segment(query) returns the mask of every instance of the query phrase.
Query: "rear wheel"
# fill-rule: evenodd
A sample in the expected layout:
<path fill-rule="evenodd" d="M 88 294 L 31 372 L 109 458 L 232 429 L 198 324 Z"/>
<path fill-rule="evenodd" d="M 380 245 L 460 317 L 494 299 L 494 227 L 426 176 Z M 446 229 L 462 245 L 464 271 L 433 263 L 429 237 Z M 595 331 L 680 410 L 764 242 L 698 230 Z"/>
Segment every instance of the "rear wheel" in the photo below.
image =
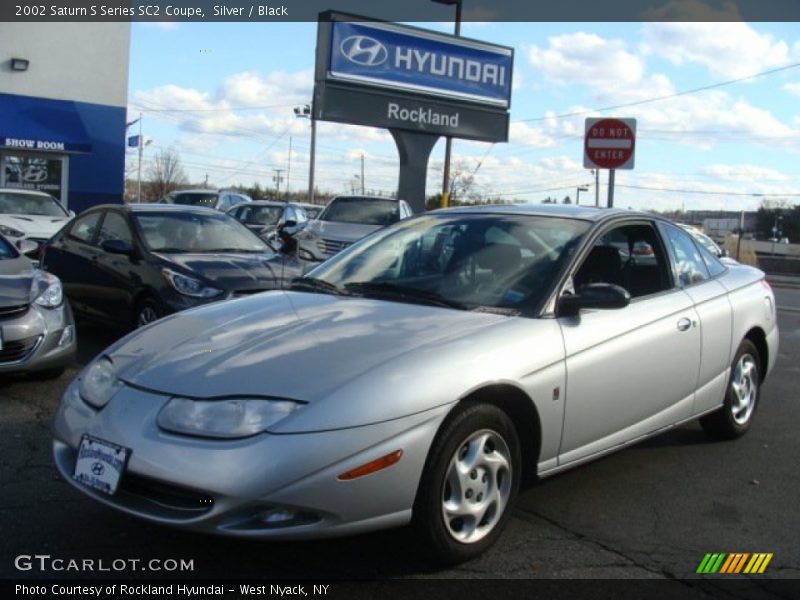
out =
<path fill-rule="evenodd" d="M 460 409 L 446 421 L 431 448 L 414 505 L 413 526 L 422 543 L 421 548 L 435 560 L 444 564 L 456 564 L 479 555 L 496 541 L 509 517 L 511 507 L 519 489 L 521 470 L 520 446 L 515 428 L 507 415 L 496 406 L 485 404 L 472 404 Z"/>
<path fill-rule="evenodd" d="M 732 364 L 726 397 L 722 407 L 718 410 L 700 419 L 701 425 L 709 436 L 719 439 L 733 439 L 741 436 L 750 428 L 758 401 L 760 385 L 760 364 L 758 351 L 750 340 L 745 339 L 740 346 Z"/>

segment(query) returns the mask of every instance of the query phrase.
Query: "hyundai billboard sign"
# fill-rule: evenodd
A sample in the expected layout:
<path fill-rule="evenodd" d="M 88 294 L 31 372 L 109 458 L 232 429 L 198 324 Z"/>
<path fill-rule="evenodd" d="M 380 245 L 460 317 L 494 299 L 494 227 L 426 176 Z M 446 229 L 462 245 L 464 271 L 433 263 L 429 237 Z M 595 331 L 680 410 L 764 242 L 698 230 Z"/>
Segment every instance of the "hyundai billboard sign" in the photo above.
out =
<path fill-rule="evenodd" d="M 510 102 L 513 56 L 513 49 L 474 40 L 460 38 L 388 23 L 332 21 L 327 79 L 400 90 L 416 94 L 432 95 L 508 109 Z"/>

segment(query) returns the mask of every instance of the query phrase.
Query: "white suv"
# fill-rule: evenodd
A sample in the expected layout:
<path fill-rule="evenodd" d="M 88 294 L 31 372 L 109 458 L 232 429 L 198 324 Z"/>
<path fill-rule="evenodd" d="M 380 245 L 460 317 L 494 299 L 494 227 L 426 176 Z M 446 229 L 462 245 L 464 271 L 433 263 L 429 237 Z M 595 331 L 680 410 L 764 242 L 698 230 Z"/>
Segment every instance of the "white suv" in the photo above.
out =
<path fill-rule="evenodd" d="M 66 210 L 55 197 L 49 194 L 37 191 L 13 188 L 0 188 L 0 233 L 20 248 L 19 242 L 24 239 L 29 239 L 41 245 L 56 233 L 66 223 L 74 216 L 74 212 Z"/>

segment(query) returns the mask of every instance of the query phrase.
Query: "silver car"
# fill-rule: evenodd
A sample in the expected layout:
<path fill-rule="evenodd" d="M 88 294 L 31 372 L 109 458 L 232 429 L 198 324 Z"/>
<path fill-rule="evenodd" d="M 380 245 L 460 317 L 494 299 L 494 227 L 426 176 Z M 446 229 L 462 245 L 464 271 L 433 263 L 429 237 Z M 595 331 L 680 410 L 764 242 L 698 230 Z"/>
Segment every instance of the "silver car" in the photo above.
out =
<path fill-rule="evenodd" d="M 24 254 L 37 248 L 36 243 L 30 240 L 22 240 L 16 245 L 11 243 L 4 237 L 0 235 L 0 374 L 27 372 L 40 378 L 57 377 L 73 361 L 76 349 L 75 327 L 72 313 L 64 297 L 60 280 L 55 276 L 35 268 Z"/>
<path fill-rule="evenodd" d="M 410 524 L 433 559 L 451 564 L 478 555 L 499 537 L 522 482 L 554 474 L 697 418 L 713 438 L 736 438 L 752 427 L 761 384 L 776 362 L 778 339 L 774 296 L 761 271 L 744 265 L 724 266 L 683 230 L 655 216 L 627 211 L 544 205 L 448 209 L 402 221 L 366 238 L 294 282 L 293 288 L 190 310 L 152 324 L 106 349 L 66 390 L 54 421 L 54 457 L 61 474 L 81 491 L 124 512 L 158 523 L 209 533 L 275 539 L 333 536 Z M 616 245 L 623 241 L 627 249 L 647 244 L 654 253 L 640 261 Z"/>
<path fill-rule="evenodd" d="M 295 236 L 298 243 L 298 256 L 301 260 L 318 262 L 325 260 L 367 235 L 381 228 L 411 216 L 412 212 L 410 206 L 403 200 L 362 196 L 339 196 L 332 199 L 317 217 L 309 222 L 307 226 Z"/>

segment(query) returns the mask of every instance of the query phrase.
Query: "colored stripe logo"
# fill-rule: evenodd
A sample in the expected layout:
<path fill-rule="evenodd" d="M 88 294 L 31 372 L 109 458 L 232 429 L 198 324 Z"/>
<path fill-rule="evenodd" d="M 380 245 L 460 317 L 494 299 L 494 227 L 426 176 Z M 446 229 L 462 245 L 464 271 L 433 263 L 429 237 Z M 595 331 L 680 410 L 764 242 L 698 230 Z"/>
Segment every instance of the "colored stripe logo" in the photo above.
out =
<path fill-rule="evenodd" d="M 762 574 L 773 557 L 773 553 L 707 553 L 696 570 L 697 574 Z"/>

